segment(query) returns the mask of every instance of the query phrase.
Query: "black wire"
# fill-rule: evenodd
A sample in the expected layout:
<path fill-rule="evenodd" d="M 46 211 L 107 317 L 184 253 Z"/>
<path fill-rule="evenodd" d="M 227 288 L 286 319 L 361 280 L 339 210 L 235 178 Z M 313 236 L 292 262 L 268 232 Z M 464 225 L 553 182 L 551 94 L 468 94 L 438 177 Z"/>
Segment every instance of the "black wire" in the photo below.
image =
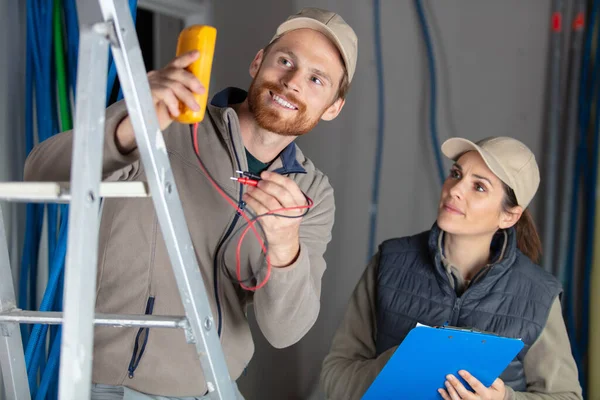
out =
<path fill-rule="evenodd" d="M 243 225 L 230 235 L 217 249 L 218 253 L 215 257 L 217 257 L 217 263 L 225 273 L 225 276 L 230 280 L 243 283 L 245 281 L 238 281 L 233 279 L 226 268 L 223 268 L 224 262 L 224 250 L 228 245 L 231 240 L 245 225 L 244 223 Z M 210 184 L 213 183 L 220 188 L 222 192 L 226 195 L 235 203 L 239 205 L 238 200 L 232 196 L 220 185 L 218 183 L 211 174 L 194 147 L 194 153 L 199 163 L 202 167 L 200 171 L 202 175 L 206 174 Z M 196 140 L 195 135 L 192 125 L 190 125 L 190 132 L 192 143 Z M 268 249 L 268 243 L 265 237 L 264 240 L 265 248 Z M 259 223 L 259 227 L 264 238 L 264 230 Z M 245 210 L 248 214 L 253 215 L 250 211 Z M 253 275 L 250 279 L 255 279 L 256 275 Z M 261 217 L 258 216 L 250 221 Z"/>
<path fill-rule="evenodd" d="M 225 261 L 225 255 L 226 251 L 234 237 L 238 235 L 242 229 L 245 229 L 249 222 L 244 221 L 227 239 L 223 244 L 217 256 L 218 258 L 219 265 L 227 279 L 234 283 L 241 284 L 246 284 L 255 283 L 258 279 L 258 277 L 263 271 L 266 266 L 261 267 L 256 273 L 252 273 L 251 276 L 245 279 L 239 280 L 231 273 Z M 261 238 L 263 240 L 266 252 L 268 252 L 269 245 L 263 228 L 259 221 L 258 226 Z M 250 219 L 250 222 L 255 222 L 265 214 L 261 215 L 257 215 Z M 251 212 L 246 210 L 246 212 L 252 215 Z M 261 251 L 261 258 L 265 258 L 264 257 Z"/>
<path fill-rule="evenodd" d="M 253 272 L 250 277 L 239 281 L 236 277 L 232 276 L 230 271 L 225 262 L 225 252 L 233 238 L 237 236 L 241 230 L 245 228 L 250 223 L 252 223 L 265 216 L 272 216 L 295 219 L 305 217 L 311 208 L 307 208 L 303 214 L 295 216 L 284 215 L 275 213 L 274 214 L 266 213 L 255 216 L 248 221 L 244 221 L 227 239 L 222 245 L 218 255 L 217 255 L 219 264 L 225 275 L 230 281 L 238 284 L 242 283 L 244 284 L 257 282 L 259 276 L 267 266 L 263 261 L 263 267 L 262 267 L 255 273 Z M 262 234 L 261 237 L 264 242 L 266 252 L 260 257 L 266 259 L 266 255 L 268 252 L 268 244 L 262 224 L 258 220 L 258 225 Z M 310 197 L 303 193 L 309 205 L 311 202 Z M 246 209 L 247 214 L 253 215 L 253 213 Z"/>
<path fill-rule="evenodd" d="M 248 282 L 256 283 L 258 279 L 258 275 L 267 267 L 264 262 L 262 267 L 248 278 L 241 280 L 233 277 L 227 267 L 225 260 L 225 253 L 232 239 L 244 228 L 250 223 L 252 223 L 263 217 L 268 216 L 287 218 L 301 218 L 307 215 L 314 202 L 303 192 L 302 192 L 309 206 L 303 214 L 295 216 L 286 215 L 274 213 L 265 213 L 260 215 L 256 215 L 248 221 L 245 220 L 226 240 L 220 247 L 216 256 L 220 268 L 228 279 L 232 282 L 239 284 L 245 284 Z M 198 161 L 202 165 L 201 172 L 206 173 L 212 182 L 216 185 L 234 202 L 238 204 L 237 199 L 230 195 L 210 174 L 208 169 L 194 147 L 194 153 Z M 263 228 L 259 221 L 258 225 L 261 232 L 261 238 L 264 242 L 265 252 L 262 258 L 266 259 L 266 255 L 268 252 L 268 242 Z M 193 127 L 190 131 L 192 142 L 194 144 L 195 135 Z M 254 216 L 251 211 L 245 209 L 241 211 Z"/>

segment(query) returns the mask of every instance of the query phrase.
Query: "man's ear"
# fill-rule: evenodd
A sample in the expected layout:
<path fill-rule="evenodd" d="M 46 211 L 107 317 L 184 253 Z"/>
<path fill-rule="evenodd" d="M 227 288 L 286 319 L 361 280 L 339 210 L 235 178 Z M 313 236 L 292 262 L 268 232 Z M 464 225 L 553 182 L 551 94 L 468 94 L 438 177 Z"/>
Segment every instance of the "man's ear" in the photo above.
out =
<path fill-rule="evenodd" d="M 330 106 L 329 106 L 323 114 L 321 118 L 322 120 L 326 121 L 330 121 L 334 119 L 338 116 L 342 109 L 345 103 L 345 99 L 344 99 L 340 97 Z"/>
<path fill-rule="evenodd" d="M 263 60 L 264 54 L 264 49 L 260 49 L 257 53 L 255 57 L 251 63 L 249 69 L 250 77 L 255 78 L 259 70 Z"/>
<path fill-rule="evenodd" d="M 517 223 L 521 216 L 523 212 L 523 207 L 517 206 L 506 212 L 503 211 L 500 218 L 499 227 L 501 229 L 505 229 L 509 228 L 513 226 Z"/>

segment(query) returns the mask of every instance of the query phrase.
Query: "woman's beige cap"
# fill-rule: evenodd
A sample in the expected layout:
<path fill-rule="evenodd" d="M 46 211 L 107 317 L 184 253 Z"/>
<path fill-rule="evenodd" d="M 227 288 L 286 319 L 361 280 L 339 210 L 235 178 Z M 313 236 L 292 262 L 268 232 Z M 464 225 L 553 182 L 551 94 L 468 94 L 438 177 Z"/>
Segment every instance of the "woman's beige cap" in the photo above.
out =
<path fill-rule="evenodd" d="M 465 152 L 474 150 L 479 153 L 491 171 L 514 191 L 519 205 L 524 208 L 528 206 L 538 189 L 540 181 L 540 174 L 535 157 L 528 147 L 518 140 L 508 137 L 492 137 L 475 142 L 462 138 L 451 138 L 445 141 L 442 146 L 442 152 L 449 158 L 455 161 Z"/>
<path fill-rule="evenodd" d="M 333 12 L 317 8 L 304 8 L 296 14 L 289 16 L 288 19 L 279 26 L 271 42 L 287 32 L 298 29 L 306 28 L 315 30 L 323 34 L 331 40 L 337 47 L 343 59 L 347 70 L 349 83 L 351 82 L 356 68 L 358 39 L 354 31 L 343 19 L 340 15 Z"/>

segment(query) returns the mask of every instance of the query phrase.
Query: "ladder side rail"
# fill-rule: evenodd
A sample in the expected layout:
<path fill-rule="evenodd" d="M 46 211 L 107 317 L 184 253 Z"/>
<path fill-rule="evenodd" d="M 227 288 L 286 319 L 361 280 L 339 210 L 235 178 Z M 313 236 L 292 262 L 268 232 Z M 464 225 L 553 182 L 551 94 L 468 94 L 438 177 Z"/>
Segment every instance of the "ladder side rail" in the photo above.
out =
<path fill-rule="evenodd" d="M 20 328 L 18 323 L 0 323 L 0 365 L 5 388 L 5 392 L 9 399 L 22 400 L 30 400 L 30 394 L 21 335 Z M 0 312 L 8 311 L 16 309 L 16 300 L 8 250 L 8 245 L 1 207 L 0 208 Z"/>
<path fill-rule="evenodd" d="M 99 0 L 105 21 L 113 21 L 117 43 L 111 42 L 111 46 L 120 81 L 135 134 L 138 149 L 144 168 L 160 226 L 170 258 L 176 280 L 204 373 L 211 399 L 236 399 L 234 387 L 229 374 L 209 303 L 205 286 L 200 271 L 176 186 L 163 136 L 159 127 L 140 47 L 133 22 L 126 1 L 122 0 Z"/>
<path fill-rule="evenodd" d="M 61 359 L 59 375 L 59 399 L 64 400 L 78 400 L 90 398 L 95 305 L 100 203 L 99 189 L 102 171 L 102 153 L 104 138 L 104 129 L 108 56 L 107 23 L 88 24 L 80 19 L 80 42 L 77 81 L 77 89 L 71 173 L 71 205 L 69 209 L 69 219 L 64 291 L 64 316 L 61 347 Z"/>

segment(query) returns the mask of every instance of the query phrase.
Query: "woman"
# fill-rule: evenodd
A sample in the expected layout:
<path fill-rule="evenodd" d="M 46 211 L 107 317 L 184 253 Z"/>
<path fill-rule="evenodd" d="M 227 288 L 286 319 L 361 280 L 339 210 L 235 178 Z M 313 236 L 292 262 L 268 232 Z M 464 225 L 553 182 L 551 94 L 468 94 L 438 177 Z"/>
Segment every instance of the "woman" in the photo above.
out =
<path fill-rule="evenodd" d="M 437 390 L 444 400 L 473 399 L 582 399 L 581 389 L 561 311 L 559 296 L 562 290 L 558 281 L 536 264 L 540 253 L 540 241 L 527 207 L 539 187 L 539 172 L 534 155 L 524 144 L 512 138 L 496 137 L 474 143 L 465 139 L 453 138 L 443 143 L 442 152 L 455 162 L 443 186 L 436 222 L 430 230 L 414 236 L 383 241 L 354 291 L 344 319 L 333 340 L 332 347 L 323 364 L 321 383 L 329 399 L 357 399 L 362 396 L 407 334 L 418 322 L 432 326 L 448 325 L 462 327 L 471 327 L 505 336 L 522 338 L 526 346 L 490 387 L 485 387 L 467 371 L 459 371 L 475 392 L 468 391 L 454 375 L 448 375 L 444 387 Z"/>

